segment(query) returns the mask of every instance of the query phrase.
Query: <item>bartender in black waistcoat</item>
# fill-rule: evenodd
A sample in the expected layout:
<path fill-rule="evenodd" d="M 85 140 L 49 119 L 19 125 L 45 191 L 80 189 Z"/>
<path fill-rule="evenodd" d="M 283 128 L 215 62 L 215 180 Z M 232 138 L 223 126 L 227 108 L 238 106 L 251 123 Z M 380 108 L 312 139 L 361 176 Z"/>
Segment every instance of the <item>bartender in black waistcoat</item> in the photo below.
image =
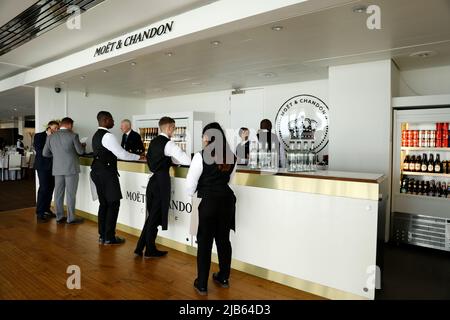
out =
<path fill-rule="evenodd" d="M 121 144 L 122 148 L 131 153 L 140 155 L 144 153 L 145 151 L 141 136 L 136 131 L 132 130 L 130 120 L 125 119 L 121 121 L 120 128 L 123 134 Z"/>
<path fill-rule="evenodd" d="M 160 134 L 151 142 L 146 156 L 148 165 L 152 175 L 148 183 L 146 193 L 146 199 L 148 215 L 140 237 L 134 252 L 136 257 L 155 258 L 165 256 L 168 251 L 161 251 L 156 248 L 155 242 L 159 225 L 164 230 L 168 230 L 168 215 L 171 191 L 171 185 L 169 171 L 172 164 L 189 165 L 191 161 L 189 156 L 184 152 L 171 139 L 176 128 L 175 124 L 175 120 L 169 117 L 164 117 L 159 120 Z M 145 248 L 145 253 L 142 252 Z"/>
<path fill-rule="evenodd" d="M 124 243 L 125 239 L 115 236 L 115 230 L 122 196 L 119 179 L 117 164 L 118 159 L 122 160 L 133 161 L 144 159 L 145 157 L 129 153 L 121 147 L 116 139 L 109 131 L 114 125 L 114 121 L 112 115 L 106 111 L 100 111 L 97 116 L 99 128 L 92 138 L 92 144 L 94 160 L 91 166 L 91 178 L 95 185 L 100 204 L 98 214 L 99 243 L 107 245 L 118 245 Z"/>
<path fill-rule="evenodd" d="M 236 198 L 233 191 L 228 185 L 235 172 L 237 159 L 230 149 L 223 130 L 218 123 L 210 123 L 203 129 L 203 141 L 204 147 L 203 151 L 196 154 L 193 159 L 187 177 L 187 189 L 188 195 L 193 196 L 197 191 L 197 196 L 202 199 L 198 208 L 199 215 L 198 220 L 197 241 L 198 245 L 197 258 L 197 267 L 198 271 L 197 278 L 194 282 L 194 288 L 201 295 L 206 295 L 207 291 L 213 241 L 215 240 L 217 248 L 219 263 L 219 272 L 212 275 L 213 280 L 221 287 L 228 289 L 231 266 L 232 249 L 230 239 L 230 230 L 235 230 L 235 210 Z"/>
<path fill-rule="evenodd" d="M 250 133 L 248 128 L 242 127 L 239 131 L 239 135 L 241 139 L 241 141 L 236 148 L 236 155 L 238 159 L 238 164 L 244 165 L 248 164 L 250 148 L 249 133 Z"/>

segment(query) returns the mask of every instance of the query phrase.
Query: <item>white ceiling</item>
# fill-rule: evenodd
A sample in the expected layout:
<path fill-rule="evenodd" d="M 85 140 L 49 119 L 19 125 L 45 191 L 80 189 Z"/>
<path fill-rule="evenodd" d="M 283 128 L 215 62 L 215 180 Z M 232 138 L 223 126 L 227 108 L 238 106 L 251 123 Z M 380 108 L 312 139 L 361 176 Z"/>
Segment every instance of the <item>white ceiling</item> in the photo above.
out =
<path fill-rule="evenodd" d="M 369 3 L 380 5 L 382 14 L 382 30 L 370 30 L 365 27 L 368 15 L 354 13 L 352 9 L 353 5 L 347 5 L 270 24 L 251 29 L 172 48 L 173 56 L 169 57 L 163 52 L 142 56 L 134 60 L 137 64 L 133 67 L 127 62 L 108 67 L 106 73 L 102 69 L 86 73 L 80 70 L 79 75 L 63 80 L 69 89 L 125 96 L 149 98 L 228 89 L 235 87 L 249 87 L 326 78 L 328 66 L 382 59 L 393 59 L 401 70 L 405 70 L 444 65 L 450 65 L 450 0 L 373 0 Z M 435 50 L 438 54 L 426 59 L 409 57 L 411 53 L 424 50 Z M 40 82 L 35 85 L 53 86 L 61 79 L 57 77 Z M 280 32 L 271 31 L 272 25 L 281 25 L 285 28 Z M 221 45 L 217 47 L 210 45 L 213 40 L 221 40 Z M 80 75 L 86 75 L 85 80 L 80 79 Z"/>
<path fill-rule="evenodd" d="M 30 87 L 19 87 L 14 89 L 3 92 L 0 92 L 0 122 L 5 121 L 10 121 L 20 116 L 34 115 L 35 104 L 34 103 L 34 96 L 35 92 L 34 88 Z"/>
<path fill-rule="evenodd" d="M 16 49 L 0 57 L 0 80 L 26 70 L 86 48 L 94 44 L 104 41 L 159 20 L 215 1 L 217 0 L 137 0 L 107 0 L 82 14 L 81 19 L 81 30 L 70 30 L 63 24 Z M 0 0 L 0 21 L 9 21 L 38 0 Z"/>
<path fill-rule="evenodd" d="M 367 14 L 354 13 L 352 9 L 355 4 L 347 5 L 274 23 L 267 25 L 177 47 L 170 49 L 174 54 L 170 57 L 161 52 L 143 56 L 135 60 L 138 64 L 133 67 L 128 62 L 109 67 L 106 73 L 100 70 L 87 73 L 84 81 L 78 76 L 67 79 L 63 79 L 70 89 L 126 96 L 135 96 L 149 98 L 208 91 L 230 89 L 234 87 L 247 87 L 326 78 L 328 66 L 341 64 L 393 58 L 402 70 L 447 64 L 450 64 L 450 0 L 374 0 L 369 3 L 380 5 L 382 14 L 382 30 L 369 30 L 366 26 Z M 438 54 L 427 59 L 408 57 L 412 52 L 434 49 Z M 55 78 L 40 82 L 41 85 L 53 86 L 59 79 Z M 278 23 L 285 28 L 279 32 L 272 31 L 271 27 Z M 214 47 L 209 43 L 214 40 L 219 40 L 222 44 L 218 47 Z"/>

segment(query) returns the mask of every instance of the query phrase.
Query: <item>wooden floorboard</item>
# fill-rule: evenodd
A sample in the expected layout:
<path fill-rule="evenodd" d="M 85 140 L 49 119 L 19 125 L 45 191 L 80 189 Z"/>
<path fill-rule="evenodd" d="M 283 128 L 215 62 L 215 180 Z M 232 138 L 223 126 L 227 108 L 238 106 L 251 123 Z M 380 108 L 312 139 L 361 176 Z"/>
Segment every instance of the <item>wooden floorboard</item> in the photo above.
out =
<path fill-rule="evenodd" d="M 206 298 L 198 296 L 192 286 L 196 273 L 196 257 L 166 248 L 170 252 L 167 257 L 156 260 L 145 260 L 133 257 L 133 250 L 136 244 L 137 238 L 127 234 L 120 234 L 127 239 L 126 245 L 115 247 L 106 247 L 97 244 L 97 225 L 89 221 L 77 226 L 57 225 L 54 220 L 46 224 L 37 224 L 34 217 L 35 208 L 1 212 L 0 220 L 0 299 L 131 299 L 135 300 L 148 299 L 164 300 L 169 299 L 248 299 L 257 300 L 280 299 L 296 299 L 303 300 L 320 299 L 319 297 L 288 287 L 234 270 L 230 280 L 231 288 L 225 289 L 217 287 L 210 280 L 209 287 L 209 294 Z M 81 290 L 69 290 L 66 286 L 67 277 L 66 270 L 69 265 L 78 265 L 81 269 Z M 213 264 L 211 271 L 217 271 L 217 265 Z"/>

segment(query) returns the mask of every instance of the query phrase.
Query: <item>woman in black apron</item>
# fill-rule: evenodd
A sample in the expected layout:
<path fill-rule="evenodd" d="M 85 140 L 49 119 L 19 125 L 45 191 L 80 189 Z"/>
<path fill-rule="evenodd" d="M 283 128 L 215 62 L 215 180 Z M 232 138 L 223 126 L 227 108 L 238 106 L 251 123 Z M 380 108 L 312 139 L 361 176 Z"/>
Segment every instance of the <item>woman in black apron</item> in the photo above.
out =
<path fill-rule="evenodd" d="M 222 287 L 228 288 L 231 265 L 232 250 L 229 235 L 231 230 L 235 230 L 235 207 L 236 199 L 234 193 L 228 184 L 235 170 L 237 160 L 226 140 L 224 132 L 220 125 L 216 122 L 207 125 L 203 130 L 203 140 L 204 150 L 194 155 L 187 177 L 188 194 L 192 196 L 196 191 L 198 198 L 202 199 L 199 205 L 199 222 L 197 234 L 197 241 L 198 245 L 197 260 L 198 276 L 194 283 L 194 287 L 199 294 L 206 295 L 211 261 L 211 254 L 213 242 L 215 240 L 218 253 L 220 271 L 213 274 L 213 280 Z"/>

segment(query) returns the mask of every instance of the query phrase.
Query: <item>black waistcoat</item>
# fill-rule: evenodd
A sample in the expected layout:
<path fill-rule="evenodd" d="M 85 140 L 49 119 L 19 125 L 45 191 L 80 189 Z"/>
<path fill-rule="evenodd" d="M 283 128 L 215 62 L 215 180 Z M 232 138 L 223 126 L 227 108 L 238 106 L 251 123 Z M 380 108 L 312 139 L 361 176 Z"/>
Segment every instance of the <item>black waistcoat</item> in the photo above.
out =
<path fill-rule="evenodd" d="M 109 150 L 103 146 L 102 141 L 103 137 L 108 131 L 103 129 L 99 129 L 94 135 L 92 139 L 92 144 L 94 159 L 91 167 L 93 171 L 108 171 L 118 173 L 117 164 L 117 157 Z"/>

